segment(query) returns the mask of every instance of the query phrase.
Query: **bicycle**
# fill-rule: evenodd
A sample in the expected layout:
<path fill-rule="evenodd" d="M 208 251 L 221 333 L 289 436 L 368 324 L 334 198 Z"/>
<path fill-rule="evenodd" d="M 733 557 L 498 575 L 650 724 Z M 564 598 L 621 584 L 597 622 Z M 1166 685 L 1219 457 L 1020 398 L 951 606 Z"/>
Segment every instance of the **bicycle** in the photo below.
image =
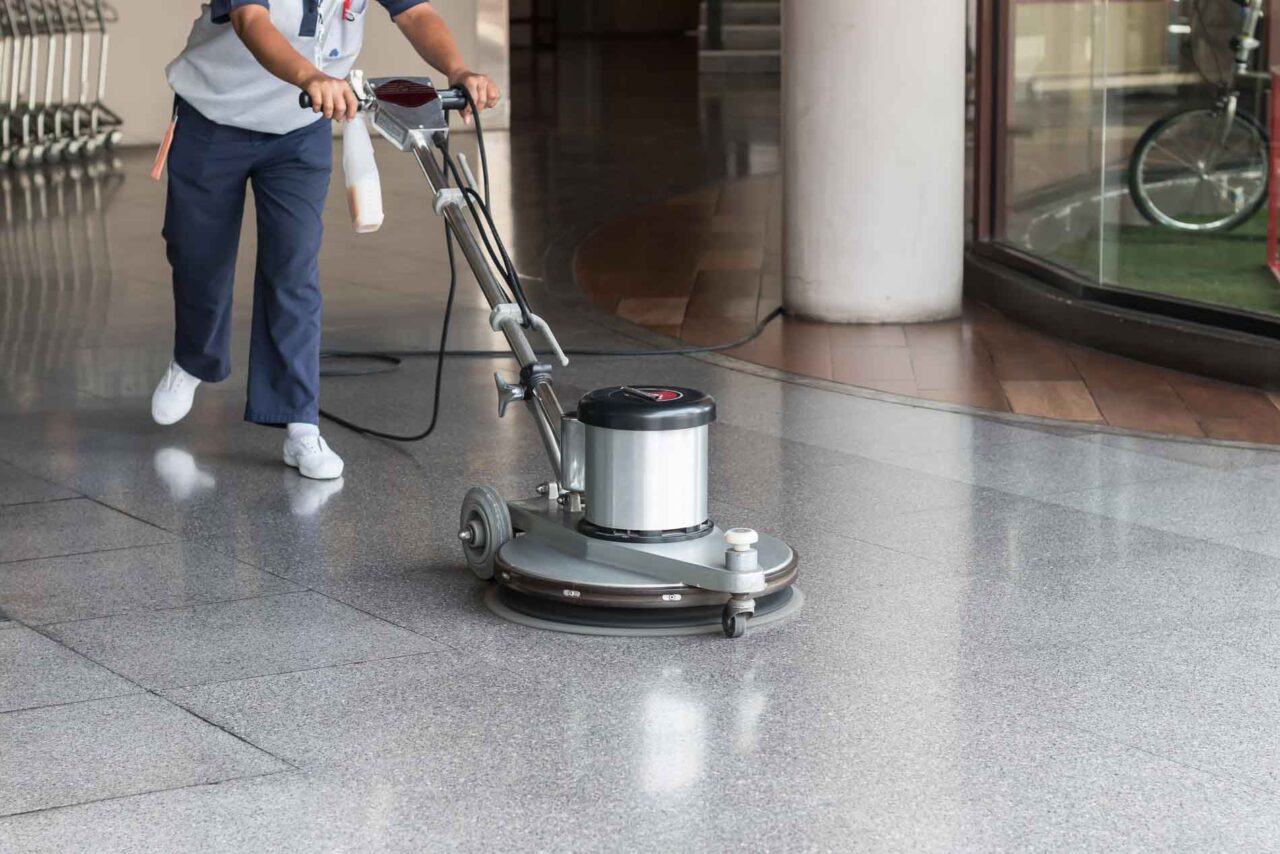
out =
<path fill-rule="evenodd" d="M 1137 210 L 1152 224 L 1174 230 L 1195 233 L 1230 231 L 1254 216 L 1267 198 L 1269 175 L 1269 137 L 1260 121 L 1240 109 L 1241 80 L 1265 80 L 1267 76 L 1250 71 L 1251 58 L 1261 44 L 1256 36 L 1265 0 L 1226 0 L 1242 9 L 1237 33 L 1230 38 L 1231 61 L 1222 76 L 1220 92 L 1211 106 L 1184 109 L 1160 118 L 1145 131 L 1136 144 L 1129 163 L 1129 191 Z M 1203 0 L 1192 0 L 1192 31 L 1204 20 Z M 1193 60 L 1203 77 L 1210 78 L 1193 53 Z"/>

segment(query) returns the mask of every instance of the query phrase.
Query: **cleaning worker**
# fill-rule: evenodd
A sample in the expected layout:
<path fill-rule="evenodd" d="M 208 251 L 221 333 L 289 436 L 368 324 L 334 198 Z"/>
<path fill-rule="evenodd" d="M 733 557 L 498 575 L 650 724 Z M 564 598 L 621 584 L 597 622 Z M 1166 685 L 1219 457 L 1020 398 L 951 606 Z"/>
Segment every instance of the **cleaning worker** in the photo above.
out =
<path fill-rule="evenodd" d="M 163 233 L 172 270 L 176 328 L 173 358 L 152 397 L 152 415 L 157 424 L 173 424 L 189 413 L 199 383 L 223 381 L 229 374 L 233 278 L 247 183 L 253 186 L 258 241 L 245 420 L 286 429 L 282 459 L 308 478 L 340 478 L 344 463 L 319 434 L 318 415 L 321 298 L 318 276 L 323 211 L 332 165 L 331 122 L 356 119 L 358 103 L 345 78 L 361 47 L 368 0 L 214 0 L 204 6 L 182 53 L 167 68 L 168 80 L 176 94 L 174 118 L 157 161 L 157 171 L 168 157 L 168 193 Z M 442 18 L 425 0 L 378 0 L 422 58 L 446 77 L 450 86 L 465 86 L 479 110 L 495 105 L 500 95 L 492 80 L 467 68 Z M 298 108 L 299 90 L 310 94 L 312 111 Z"/>

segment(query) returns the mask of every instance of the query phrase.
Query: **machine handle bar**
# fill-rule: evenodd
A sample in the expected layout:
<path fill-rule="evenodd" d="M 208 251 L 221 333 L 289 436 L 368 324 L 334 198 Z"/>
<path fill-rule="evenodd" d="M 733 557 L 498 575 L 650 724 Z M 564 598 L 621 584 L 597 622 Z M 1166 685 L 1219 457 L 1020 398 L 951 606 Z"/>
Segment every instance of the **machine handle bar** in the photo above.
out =
<path fill-rule="evenodd" d="M 462 87 L 454 87 L 443 90 L 436 90 L 444 111 L 461 110 L 467 106 L 467 97 Z M 304 109 L 312 109 L 312 100 L 308 92 L 302 91 L 299 95 L 299 106 Z"/>

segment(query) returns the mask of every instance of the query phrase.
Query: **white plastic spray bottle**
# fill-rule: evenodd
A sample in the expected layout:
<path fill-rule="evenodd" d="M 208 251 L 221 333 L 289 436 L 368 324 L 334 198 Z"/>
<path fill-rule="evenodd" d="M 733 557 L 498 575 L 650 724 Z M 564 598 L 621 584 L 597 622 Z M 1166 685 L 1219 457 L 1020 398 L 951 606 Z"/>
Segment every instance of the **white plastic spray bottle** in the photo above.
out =
<path fill-rule="evenodd" d="M 350 213 L 355 230 L 359 233 L 376 232 L 382 225 L 384 218 L 380 181 L 371 140 L 365 120 L 361 116 L 345 123 L 343 134 L 343 167 Z"/>

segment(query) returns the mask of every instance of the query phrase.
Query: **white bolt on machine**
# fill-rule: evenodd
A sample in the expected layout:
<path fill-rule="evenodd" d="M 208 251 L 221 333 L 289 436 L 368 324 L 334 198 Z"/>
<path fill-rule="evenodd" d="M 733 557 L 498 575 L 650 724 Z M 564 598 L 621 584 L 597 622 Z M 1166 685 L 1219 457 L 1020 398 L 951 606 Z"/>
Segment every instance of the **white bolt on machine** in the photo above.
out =
<path fill-rule="evenodd" d="M 458 90 L 437 91 L 426 77 L 365 79 L 358 70 L 348 78 L 373 126 L 397 148 L 414 155 L 434 196 L 434 211 L 445 219 L 491 307 L 490 326 L 503 334 L 520 368 L 517 380 L 495 375 L 500 418 L 512 403 L 522 402 L 541 436 L 554 476 L 531 498 L 507 501 L 492 486 L 471 487 L 462 503 L 458 535 L 469 569 L 491 583 L 486 602 L 499 615 L 526 625 L 585 634 L 682 634 L 721 630 L 729 637 L 741 637 L 749 621 L 762 624 L 786 617 L 800 608 L 796 553 L 780 539 L 745 528 L 720 529 L 709 516 L 707 490 L 709 426 L 715 418 L 715 401 L 697 390 L 673 386 L 623 385 L 590 391 L 572 412 L 561 407 L 552 384 L 552 366 L 540 361 L 528 335 L 537 333 L 563 366 L 569 362 L 547 323 L 531 311 L 508 258 L 492 253 L 481 216 L 493 227 L 464 157 L 459 170 L 447 152 L 448 111 L 466 107 L 466 95 Z"/>

